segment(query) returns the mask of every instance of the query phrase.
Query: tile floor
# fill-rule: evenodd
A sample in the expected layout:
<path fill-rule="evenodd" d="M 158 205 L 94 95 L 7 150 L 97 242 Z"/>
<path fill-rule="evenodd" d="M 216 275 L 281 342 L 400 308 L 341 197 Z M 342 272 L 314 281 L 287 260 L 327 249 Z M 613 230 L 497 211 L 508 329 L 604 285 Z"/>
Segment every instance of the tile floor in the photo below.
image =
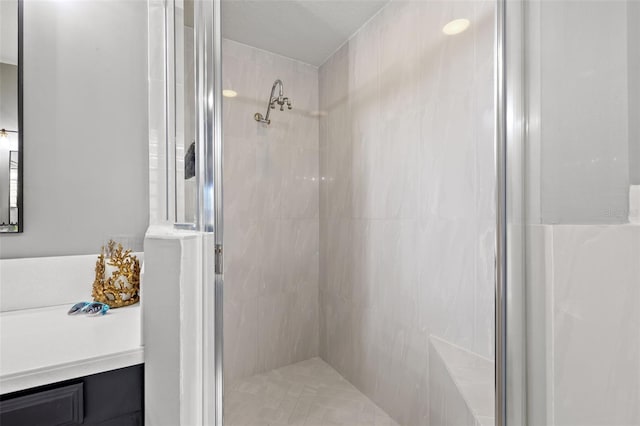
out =
<path fill-rule="evenodd" d="M 305 361 L 236 381 L 227 385 L 225 391 L 225 425 L 234 426 L 301 425 L 322 426 L 336 425 L 355 426 L 398 426 L 395 422 L 380 408 L 359 391 L 330 366 L 319 358 L 313 358 Z"/>

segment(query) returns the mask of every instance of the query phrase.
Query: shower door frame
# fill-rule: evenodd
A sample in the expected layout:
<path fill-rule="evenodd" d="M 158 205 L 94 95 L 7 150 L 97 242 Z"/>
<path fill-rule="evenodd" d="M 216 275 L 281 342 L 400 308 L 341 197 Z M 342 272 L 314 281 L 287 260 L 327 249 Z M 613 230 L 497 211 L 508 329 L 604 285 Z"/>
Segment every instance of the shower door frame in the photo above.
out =
<path fill-rule="evenodd" d="M 527 425 L 527 400 L 526 385 L 527 375 L 526 342 L 526 272 L 525 263 L 527 234 L 526 193 L 527 184 L 526 175 L 527 137 L 529 130 L 529 117 L 527 109 L 526 68 L 526 36 L 525 19 L 528 8 L 528 0 L 497 0 L 496 8 L 495 49 L 495 89 L 496 127 L 495 137 L 496 219 L 495 352 L 495 426 Z"/>
<path fill-rule="evenodd" d="M 501 426 L 526 424 L 526 418 L 525 281 L 525 144 L 528 125 L 525 107 L 524 64 L 525 33 L 523 28 L 527 0 L 496 0 L 495 31 L 495 138 L 496 218 L 495 266 L 495 425 Z M 212 262 L 203 261 L 205 323 L 203 327 L 204 365 L 203 419 L 205 425 L 223 426 L 223 290 L 224 286 L 223 263 L 223 184 L 221 0 L 204 0 L 195 2 L 195 23 L 196 121 L 198 143 L 197 182 L 197 230 L 213 234 L 212 246 L 205 243 L 204 256 L 213 249 Z"/>
<path fill-rule="evenodd" d="M 495 260 L 496 271 L 495 294 L 495 418 L 497 426 L 526 424 L 526 397 L 525 393 L 526 367 L 524 336 L 525 325 L 524 292 L 525 217 L 524 210 L 524 143 L 526 136 L 525 92 L 523 88 L 524 57 L 523 53 L 525 0 L 496 0 L 495 39 L 495 111 L 496 245 Z M 223 426 L 223 289 L 224 285 L 223 264 L 223 186 L 222 91 L 221 0 L 194 1 L 196 18 L 194 24 L 195 40 L 196 98 L 196 131 L 198 141 L 197 182 L 197 217 L 196 229 L 213 237 L 204 239 L 203 302 L 204 313 L 203 336 L 204 349 L 203 390 L 203 420 L 205 425 Z"/>
<path fill-rule="evenodd" d="M 223 426 L 223 288 L 224 284 L 223 265 L 223 184 L 222 107 L 222 65 L 221 0 L 194 0 L 194 43 L 195 99 L 192 99 L 195 115 L 196 163 L 196 196 L 195 223 L 178 223 L 177 189 L 178 183 L 177 174 L 176 128 L 177 68 L 179 64 L 175 55 L 185 54 L 176 50 L 177 32 L 183 30 L 176 18 L 176 8 L 184 7 L 182 0 L 147 0 L 149 41 L 150 139 L 150 224 L 168 227 L 161 232 L 192 233 L 201 241 L 201 246 L 189 263 L 199 268 L 194 281 L 187 284 L 199 287 L 194 292 L 202 295 L 196 316 L 200 330 L 196 330 L 201 347 L 185 347 L 189 340 L 178 342 L 182 350 L 198 351 L 198 365 L 193 368 L 198 377 L 180 377 L 185 380 L 197 380 L 195 394 L 185 396 L 187 409 L 197 411 L 189 419 L 196 419 L 198 425 Z M 163 105 L 162 110 L 154 108 L 160 100 Z M 162 67 L 160 73 L 157 67 L 161 61 Z"/>
<path fill-rule="evenodd" d="M 203 424 L 209 426 L 223 426 L 223 289 L 224 285 L 223 264 L 223 158 L 222 131 L 222 63 L 221 0 L 201 0 L 194 2 L 194 27 L 195 41 L 194 45 L 196 121 L 197 157 L 196 206 L 196 229 L 205 234 L 203 240 L 203 336 Z"/>

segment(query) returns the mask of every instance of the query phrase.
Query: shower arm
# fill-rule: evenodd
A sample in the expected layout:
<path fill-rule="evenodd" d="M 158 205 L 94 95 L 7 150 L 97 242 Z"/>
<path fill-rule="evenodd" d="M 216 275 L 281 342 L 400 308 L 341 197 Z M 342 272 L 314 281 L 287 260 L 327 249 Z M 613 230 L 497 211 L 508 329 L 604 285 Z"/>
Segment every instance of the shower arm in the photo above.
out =
<path fill-rule="evenodd" d="M 280 79 L 276 79 L 273 84 L 270 94 L 267 106 L 267 110 L 264 118 L 261 113 L 257 113 L 253 116 L 255 120 L 262 123 L 270 124 L 270 110 L 275 108 L 276 101 L 281 107 L 281 111 L 284 104 L 287 103 L 288 109 L 292 109 L 291 104 L 288 98 L 283 98 L 283 84 Z M 279 88 L 278 94 L 277 98 L 274 94 L 277 88 Z"/>
<path fill-rule="evenodd" d="M 281 98 L 283 95 L 283 85 L 281 79 L 276 79 L 272 87 L 269 98 L 267 106 L 266 115 L 265 113 L 264 119 L 261 115 L 258 119 L 258 113 L 256 113 L 256 120 L 270 125 L 270 111 L 275 100 Z M 274 93 L 277 87 L 279 87 L 279 94 L 278 98 L 274 98 Z"/>

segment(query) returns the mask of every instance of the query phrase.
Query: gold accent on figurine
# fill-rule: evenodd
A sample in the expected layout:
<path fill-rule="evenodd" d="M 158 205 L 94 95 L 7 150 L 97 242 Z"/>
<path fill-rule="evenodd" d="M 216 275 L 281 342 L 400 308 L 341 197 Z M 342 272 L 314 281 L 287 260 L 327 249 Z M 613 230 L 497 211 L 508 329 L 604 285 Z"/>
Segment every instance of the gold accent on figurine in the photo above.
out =
<path fill-rule="evenodd" d="M 136 256 L 132 255 L 130 249 L 124 250 L 121 244 L 116 245 L 116 241 L 110 240 L 105 251 L 104 245 L 101 249 L 101 252 L 96 263 L 92 295 L 94 301 L 105 303 L 111 308 L 115 308 L 132 305 L 139 302 L 140 282 L 140 263 Z"/>

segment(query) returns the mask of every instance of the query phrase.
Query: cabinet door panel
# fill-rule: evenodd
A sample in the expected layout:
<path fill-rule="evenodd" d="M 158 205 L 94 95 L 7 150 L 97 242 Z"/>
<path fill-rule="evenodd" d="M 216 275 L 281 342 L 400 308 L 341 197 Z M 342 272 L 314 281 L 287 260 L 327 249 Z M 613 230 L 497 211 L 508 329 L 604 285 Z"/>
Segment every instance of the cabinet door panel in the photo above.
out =
<path fill-rule="evenodd" d="M 82 424 L 84 419 L 83 384 L 77 383 L 54 389 L 39 392 L 6 400 L 0 403 L 0 425 L 5 426 L 48 426 L 77 425 Z"/>

